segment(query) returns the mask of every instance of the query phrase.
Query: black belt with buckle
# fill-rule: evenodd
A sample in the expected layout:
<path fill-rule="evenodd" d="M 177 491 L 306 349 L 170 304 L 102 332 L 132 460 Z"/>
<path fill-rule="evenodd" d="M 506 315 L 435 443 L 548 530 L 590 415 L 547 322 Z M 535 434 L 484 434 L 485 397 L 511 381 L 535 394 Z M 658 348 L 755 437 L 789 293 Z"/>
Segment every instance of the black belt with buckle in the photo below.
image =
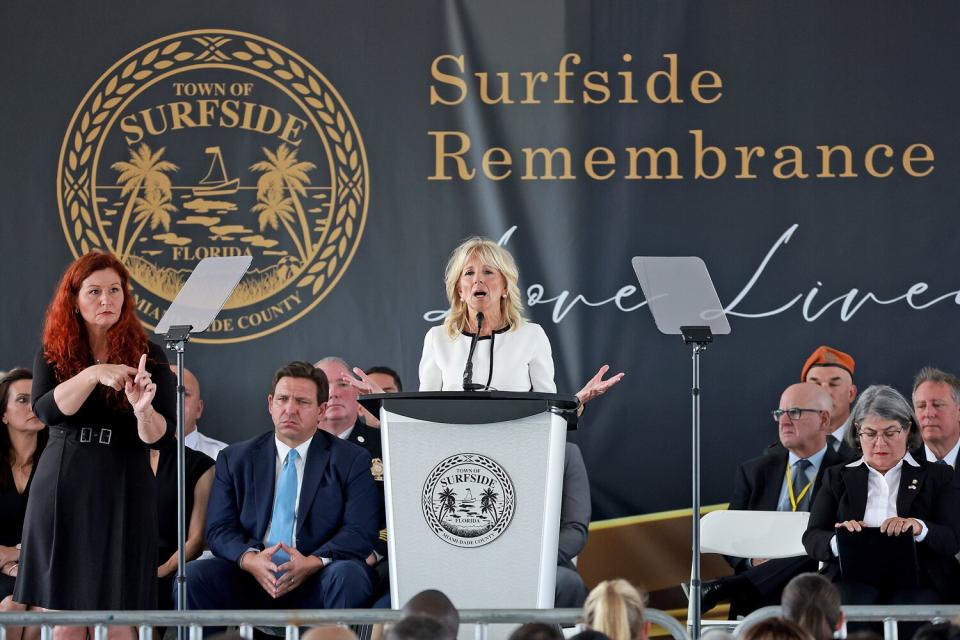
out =
<path fill-rule="evenodd" d="M 70 429 L 61 427 L 51 427 L 51 432 L 61 434 L 63 437 L 74 440 L 82 444 L 95 444 L 110 445 L 113 438 L 112 428 L 88 427 L 74 428 Z"/>

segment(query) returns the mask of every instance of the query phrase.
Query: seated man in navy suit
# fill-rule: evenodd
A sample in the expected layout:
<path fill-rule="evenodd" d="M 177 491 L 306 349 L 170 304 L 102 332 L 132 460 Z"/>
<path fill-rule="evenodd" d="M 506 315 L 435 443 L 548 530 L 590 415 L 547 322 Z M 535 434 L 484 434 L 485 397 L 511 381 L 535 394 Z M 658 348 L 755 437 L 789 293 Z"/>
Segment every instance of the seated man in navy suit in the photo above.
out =
<path fill-rule="evenodd" d="M 371 457 L 365 450 L 318 429 L 328 395 L 328 382 L 322 370 L 304 362 L 292 362 L 275 373 L 267 403 L 275 430 L 224 449 L 218 458 L 208 512 L 206 537 L 215 558 L 190 562 L 187 569 L 187 609 L 300 608 L 353 608 L 365 606 L 372 593 L 372 575 L 364 560 L 378 538 L 383 503 L 370 473 Z"/>

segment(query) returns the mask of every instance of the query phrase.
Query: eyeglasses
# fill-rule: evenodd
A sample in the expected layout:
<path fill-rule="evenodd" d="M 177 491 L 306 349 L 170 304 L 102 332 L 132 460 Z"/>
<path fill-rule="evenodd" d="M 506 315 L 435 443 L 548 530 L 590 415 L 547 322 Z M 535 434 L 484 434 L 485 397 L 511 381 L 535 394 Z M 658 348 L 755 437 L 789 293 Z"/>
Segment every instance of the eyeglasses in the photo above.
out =
<path fill-rule="evenodd" d="M 778 423 L 785 414 L 792 420 L 799 420 L 802 416 L 802 412 L 810 412 L 819 413 L 820 409 L 801 408 L 795 407 L 791 407 L 786 409 L 776 409 L 770 412 L 774 421 Z"/>
<path fill-rule="evenodd" d="M 859 437 L 868 442 L 875 442 L 880 437 L 889 442 L 894 439 L 902 433 L 905 430 L 902 427 L 898 428 L 892 428 L 881 431 L 870 429 L 858 429 L 858 437 Z"/>

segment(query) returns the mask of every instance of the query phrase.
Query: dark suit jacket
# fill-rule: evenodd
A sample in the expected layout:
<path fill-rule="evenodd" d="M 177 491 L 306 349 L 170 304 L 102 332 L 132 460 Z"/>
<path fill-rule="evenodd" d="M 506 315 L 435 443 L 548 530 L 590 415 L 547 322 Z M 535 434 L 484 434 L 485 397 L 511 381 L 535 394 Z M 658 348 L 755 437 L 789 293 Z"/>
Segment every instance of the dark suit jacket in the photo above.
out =
<path fill-rule="evenodd" d="M 957 592 L 960 585 L 960 570 L 954 558 L 960 547 L 960 494 L 952 482 L 953 470 L 944 465 L 927 465 L 916 467 L 904 462 L 897 499 L 897 514 L 902 517 L 912 517 L 922 520 L 929 529 L 925 540 L 918 544 L 918 559 L 922 577 L 939 592 L 946 602 L 957 602 Z M 839 564 L 830 547 L 830 540 L 835 534 L 834 523 L 863 518 L 867 502 L 868 470 L 864 464 L 854 467 L 838 466 L 828 470 L 823 481 L 823 487 L 814 501 L 808 528 L 803 537 L 803 543 L 810 556 L 826 563 L 823 573 L 832 578 L 839 577 Z"/>
<path fill-rule="evenodd" d="M 381 507 L 385 509 L 385 495 L 383 469 L 383 457 L 380 430 L 367 425 L 358 417 L 348 437 L 347 441 L 363 448 L 369 453 L 372 459 L 380 462 L 377 476 L 372 474 L 374 470 L 371 466 L 370 471 L 379 492 Z M 385 511 L 381 510 L 382 518 L 380 524 L 380 531 L 377 542 L 373 548 L 382 556 L 387 556 L 387 550 Z"/>
<path fill-rule="evenodd" d="M 779 451 L 773 451 L 747 461 L 739 465 L 735 479 L 733 495 L 728 509 L 735 510 L 752 510 L 773 511 L 777 510 L 779 497 L 783 484 L 788 456 L 788 451 L 782 446 Z M 825 470 L 829 467 L 850 461 L 828 446 L 811 490 L 811 499 L 809 504 L 813 504 L 821 485 Z M 749 568 L 747 559 L 727 556 L 728 563 L 739 573 Z"/>
<path fill-rule="evenodd" d="M 366 451 L 318 429 L 309 447 L 305 463 L 297 513 L 296 546 L 301 553 L 324 558 L 365 560 L 377 538 L 382 514 L 382 501 L 370 473 L 371 458 Z M 229 446 L 219 454 L 208 510 L 206 533 L 208 544 L 215 555 L 235 562 L 250 548 L 264 549 L 263 541 L 272 513 L 276 476 L 276 450 L 274 431 L 270 431 L 256 438 Z"/>
<path fill-rule="evenodd" d="M 565 446 L 565 454 L 558 549 L 558 565 L 574 570 L 573 558 L 579 555 L 586 544 L 591 513 L 591 501 L 588 476 L 580 449 L 577 445 L 568 442 Z"/>

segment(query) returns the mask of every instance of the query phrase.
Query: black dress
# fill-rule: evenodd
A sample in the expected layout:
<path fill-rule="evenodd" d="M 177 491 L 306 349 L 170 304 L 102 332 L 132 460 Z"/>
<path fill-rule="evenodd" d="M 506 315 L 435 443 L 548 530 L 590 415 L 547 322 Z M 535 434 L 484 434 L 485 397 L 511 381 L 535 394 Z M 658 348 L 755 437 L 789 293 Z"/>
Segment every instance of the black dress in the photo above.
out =
<path fill-rule="evenodd" d="M 17 490 L 16 485 L 11 473 L 8 479 L 9 484 L 0 488 L 0 545 L 11 547 L 21 543 L 24 518 L 28 496 L 36 469 L 34 464 L 26 486 L 22 494 Z M 0 601 L 13 593 L 15 578 L 4 574 L 0 574 Z M 41 446 L 39 439 L 37 447 Z"/>
<path fill-rule="evenodd" d="M 26 511 L 15 599 L 22 603 L 60 610 L 149 609 L 156 608 L 157 528 L 156 483 L 149 461 L 148 446 L 140 440 L 132 411 L 115 406 L 106 399 L 112 391 L 99 384 L 75 414 L 67 417 L 58 409 L 52 391 L 60 382 L 40 351 L 35 360 L 33 390 L 34 412 L 51 429 L 48 444 L 37 466 Z M 175 428 L 175 381 L 161 347 L 150 343 L 147 368 L 158 388 L 152 405 L 167 421 L 167 432 L 155 446 L 160 447 L 165 439 L 170 439 Z"/>
<path fill-rule="evenodd" d="M 159 536 L 157 567 L 168 560 L 178 547 L 177 486 L 177 469 L 176 440 L 170 439 L 160 450 L 156 475 Z M 214 460 L 205 454 L 187 447 L 185 451 L 185 507 L 186 523 L 189 531 L 190 518 L 194 504 L 194 490 L 201 476 L 214 465 Z M 158 580 L 158 609 L 174 609 L 172 594 L 174 573 Z"/>

